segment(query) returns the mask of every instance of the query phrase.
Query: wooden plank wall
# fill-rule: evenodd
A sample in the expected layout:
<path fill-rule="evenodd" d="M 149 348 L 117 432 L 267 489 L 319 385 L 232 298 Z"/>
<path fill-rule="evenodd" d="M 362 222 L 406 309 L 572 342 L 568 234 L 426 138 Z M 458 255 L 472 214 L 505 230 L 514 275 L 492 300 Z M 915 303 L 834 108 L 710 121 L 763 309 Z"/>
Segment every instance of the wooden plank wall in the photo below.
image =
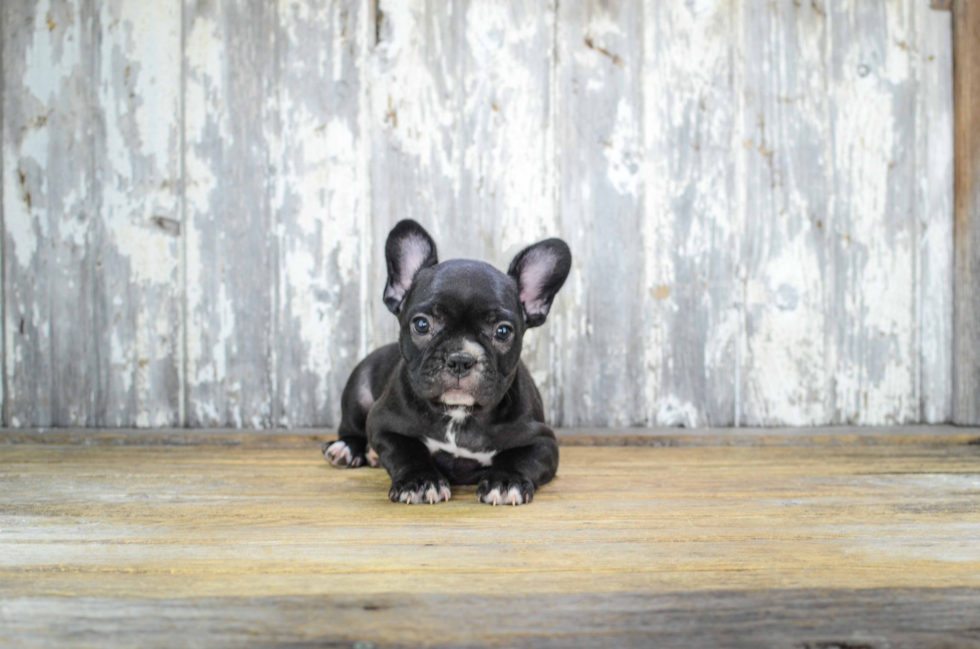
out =
<path fill-rule="evenodd" d="M 955 195 L 954 312 L 953 423 L 967 425 L 980 425 L 980 391 L 976 388 L 980 380 L 980 330 L 980 108 L 980 68 L 980 11 L 976 4 L 961 0 L 954 0 L 952 4 L 954 18 L 953 47 L 956 61 L 954 83 L 956 160 L 955 169 Z"/>
<path fill-rule="evenodd" d="M 555 423 L 566 426 L 890 424 L 949 421 L 952 401 L 953 163 L 950 13 L 931 10 L 925 0 L 642 0 L 541 2 L 386 0 L 23 0 L 2 8 L 3 423 L 10 426 L 326 426 L 336 423 L 343 381 L 361 355 L 394 337 L 395 321 L 381 305 L 384 236 L 398 218 L 415 218 L 431 230 L 445 259 L 466 255 L 505 265 L 522 245 L 549 236 L 564 236 L 576 255 L 573 271 L 546 327 L 529 334 L 525 355 Z"/>

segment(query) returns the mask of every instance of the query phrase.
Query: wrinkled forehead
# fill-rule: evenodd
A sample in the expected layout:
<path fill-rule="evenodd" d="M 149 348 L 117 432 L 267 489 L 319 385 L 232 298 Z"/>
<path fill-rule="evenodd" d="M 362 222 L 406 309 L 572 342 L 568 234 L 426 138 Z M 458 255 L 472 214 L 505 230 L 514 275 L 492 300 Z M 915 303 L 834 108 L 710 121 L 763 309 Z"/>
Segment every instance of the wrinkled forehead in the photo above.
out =
<path fill-rule="evenodd" d="M 416 285 L 413 289 L 412 302 L 416 304 L 426 304 L 457 312 L 464 311 L 473 315 L 498 311 L 502 308 L 507 311 L 514 311 L 519 306 L 519 291 L 515 280 L 492 266 L 483 262 L 467 260 L 450 260 L 420 272 L 416 279 Z"/>

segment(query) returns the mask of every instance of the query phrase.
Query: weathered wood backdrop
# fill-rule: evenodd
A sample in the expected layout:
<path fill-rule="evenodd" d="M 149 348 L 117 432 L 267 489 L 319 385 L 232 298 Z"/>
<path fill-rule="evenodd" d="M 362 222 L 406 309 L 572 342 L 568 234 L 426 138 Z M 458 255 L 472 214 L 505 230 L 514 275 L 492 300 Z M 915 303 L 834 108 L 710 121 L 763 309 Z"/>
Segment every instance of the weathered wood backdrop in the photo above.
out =
<path fill-rule="evenodd" d="M 393 337 L 395 321 L 381 304 L 384 235 L 397 219 L 413 217 L 431 229 L 444 257 L 473 256 L 504 265 L 521 244 L 557 234 L 567 239 L 575 255 L 574 269 L 547 325 L 530 335 L 526 358 L 544 392 L 553 421 L 563 425 L 781 425 L 945 421 L 950 416 L 952 315 L 952 116 L 950 14 L 929 10 L 928 0 L 658 0 L 514 2 L 263 0 L 22 0 L 2 3 L 4 421 L 11 426 L 301 426 L 333 424 L 344 379 L 360 355 Z"/>

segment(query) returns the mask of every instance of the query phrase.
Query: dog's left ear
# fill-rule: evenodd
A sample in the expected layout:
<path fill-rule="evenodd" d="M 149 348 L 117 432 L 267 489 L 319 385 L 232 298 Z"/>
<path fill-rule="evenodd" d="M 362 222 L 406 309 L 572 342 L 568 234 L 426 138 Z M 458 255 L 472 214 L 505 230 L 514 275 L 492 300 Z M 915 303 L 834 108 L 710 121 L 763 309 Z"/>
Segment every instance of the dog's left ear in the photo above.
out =
<path fill-rule="evenodd" d="M 398 314 L 417 273 L 424 268 L 438 264 L 436 245 L 424 228 L 413 220 L 401 220 L 390 232 L 386 242 L 385 251 L 388 276 L 383 298 L 384 303 L 392 313 Z"/>
<path fill-rule="evenodd" d="M 526 248 L 518 254 L 510 264 L 508 274 L 516 280 L 519 288 L 520 300 L 524 308 L 526 326 L 537 327 L 544 323 L 554 298 L 566 279 L 571 267 L 571 253 L 566 243 L 560 239 L 552 238 L 540 242 Z"/>

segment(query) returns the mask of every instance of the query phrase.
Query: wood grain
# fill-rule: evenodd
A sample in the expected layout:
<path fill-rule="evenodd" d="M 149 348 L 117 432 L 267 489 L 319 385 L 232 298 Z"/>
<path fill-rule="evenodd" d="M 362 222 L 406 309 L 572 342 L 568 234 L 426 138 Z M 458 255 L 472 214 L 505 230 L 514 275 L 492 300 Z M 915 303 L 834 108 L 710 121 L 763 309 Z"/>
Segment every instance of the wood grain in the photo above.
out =
<path fill-rule="evenodd" d="M 735 424 L 740 389 L 738 344 L 740 330 L 738 241 L 742 231 L 736 202 L 743 172 L 733 165 L 734 124 L 739 114 L 738 94 L 732 86 L 735 69 L 732 38 L 737 15 L 728 3 L 718 1 L 695 5 L 680 2 L 644 4 L 644 135 L 646 160 L 644 186 L 645 213 L 642 232 L 644 251 L 644 291 L 640 294 L 653 321 L 643 348 L 647 418 L 653 425 L 722 426 Z"/>
<path fill-rule="evenodd" d="M 828 311 L 831 323 L 834 420 L 839 423 L 890 424 L 915 421 L 919 410 L 914 398 L 917 362 L 914 345 L 916 230 L 909 208 L 914 204 L 914 84 L 910 73 L 909 46 L 913 34 L 910 19 L 911 3 L 869 2 L 850 7 L 842 3 L 827 4 L 832 25 L 829 66 L 832 136 L 830 151 L 832 206 L 827 218 L 831 229 L 830 254 L 835 265 Z"/>
<path fill-rule="evenodd" d="M 371 348 L 396 339 L 396 321 L 380 302 L 385 280 L 384 243 L 390 229 L 399 219 L 412 218 L 423 224 L 436 240 L 440 259 L 473 258 L 486 261 L 504 270 L 521 248 L 560 232 L 554 196 L 555 133 L 552 98 L 554 59 L 555 8 L 553 3 L 502 3 L 491 0 L 475 0 L 456 3 L 429 3 L 418 1 L 378 2 L 377 40 L 371 59 L 371 211 L 370 228 L 358 235 L 370 238 L 369 288 L 364 309 L 370 318 Z M 524 358 L 544 393 L 547 409 L 553 413 L 561 376 L 556 353 L 562 311 L 557 306 L 551 322 L 525 339 Z"/>
<path fill-rule="evenodd" d="M 274 346 L 276 266 L 273 233 L 271 163 L 277 91 L 275 80 L 275 4 L 242 0 L 184 0 L 185 118 L 185 205 L 187 224 L 184 242 L 187 292 L 186 353 L 187 424 L 193 426 L 269 427 L 275 421 Z"/>
<path fill-rule="evenodd" d="M 832 163 L 825 154 L 831 102 L 823 89 L 827 77 L 828 17 L 817 3 L 778 3 L 766 18 L 746 11 L 738 36 L 740 66 L 735 89 L 743 99 L 736 148 L 746 181 L 738 206 L 742 211 L 740 266 L 743 270 L 739 288 L 744 318 L 740 352 L 741 388 L 739 423 L 755 427 L 777 424 L 816 425 L 834 421 L 830 390 L 834 368 L 828 366 L 832 342 L 825 333 L 833 320 L 827 308 L 836 295 L 828 286 L 832 277 L 831 224 L 826 220 L 833 199 L 828 180 Z"/>
<path fill-rule="evenodd" d="M 172 426 L 179 421 L 181 315 L 179 183 L 180 177 L 180 10 L 165 3 L 55 2 L 4 4 L 4 120 L 4 313 L 7 423 L 11 424 Z"/>
<path fill-rule="evenodd" d="M 102 338 L 90 335 L 96 330 L 94 294 L 97 279 L 96 254 L 89 251 L 89 238 L 99 238 L 96 200 L 91 191 L 95 151 L 87 130 L 93 119 L 93 90 L 97 73 L 87 55 L 92 50 L 92 11 L 81 12 L 82 2 L 61 2 L 39 16 L 29 4 L 4 4 L 4 202 L 5 294 L 6 382 L 7 420 L 16 426 L 25 423 L 76 425 L 95 424 L 101 390 L 96 381 Z M 31 372 L 17 371 L 24 365 L 32 368 Z"/>
<path fill-rule="evenodd" d="M 360 121 L 362 85 L 358 69 L 367 48 L 365 22 L 371 22 L 366 3 L 355 1 L 314 4 L 293 0 L 279 3 L 276 31 L 276 123 L 274 135 L 273 208 L 275 213 L 278 279 L 275 296 L 274 380 L 278 412 L 273 425 L 292 427 L 339 421 L 341 392 L 363 346 L 362 341 L 364 250 L 359 236 L 369 216 L 367 168 L 362 163 L 361 147 L 366 146 Z"/>
<path fill-rule="evenodd" d="M 980 599 L 977 589 L 798 589 L 754 592 L 734 591 L 583 595 L 550 594 L 495 596 L 408 594 L 357 596 L 332 595 L 240 598 L 140 599 L 27 597 L 5 603 L 0 610 L 0 639 L 26 647 L 93 645 L 112 648 L 124 637 L 143 646 L 169 646 L 172 641 L 205 642 L 210 646 L 289 647 L 517 647 L 667 647 L 716 649 L 722 647 L 878 648 L 913 649 L 924 647 L 977 648 L 975 615 Z"/>
<path fill-rule="evenodd" d="M 977 467 L 980 448 L 952 435 L 908 443 L 791 446 L 640 448 L 563 447 L 560 476 L 524 508 L 492 508 L 476 503 L 472 488 L 456 488 L 450 503 L 409 508 L 386 500 L 387 477 L 380 470 L 336 470 L 326 466 L 316 448 L 236 448 L 225 445 L 150 447 L 7 444 L 0 455 L 0 477 L 5 493 L 0 519 L 0 637 L 14 644 L 44 646 L 59 643 L 113 645 L 116 637 L 153 645 L 208 637 L 209 644 L 366 641 L 381 645 L 454 644 L 527 646 L 630 646 L 663 634 L 670 646 L 746 646 L 742 636 L 763 644 L 838 646 L 977 646 L 975 615 L 980 589 L 976 537 L 980 524 Z"/>
<path fill-rule="evenodd" d="M 918 89 L 916 123 L 916 167 L 925 171 L 919 174 L 917 217 L 919 246 L 918 269 L 918 339 L 920 366 L 919 389 L 920 421 L 930 423 L 950 421 L 953 396 L 952 374 L 954 362 L 953 341 L 953 159 L 953 130 L 951 14 L 925 8 L 924 3 L 915 3 L 916 45 L 912 54 Z"/>
<path fill-rule="evenodd" d="M 740 3 L 637 0 L 524 3 L 495 2 L 222 0 L 31 0 L 3 6 L 3 396 L 6 425 L 306 427 L 336 424 L 340 391 L 354 362 L 395 335 L 395 321 L 381 305 L 384 237 L 397 219 L 416 218 L 437 238 L 442 258 L 473 257 L 504 267 L 521 246 L 548 236 L 562 236 L 572 244 L 575 266 L 545 326 L 527 336 L 525 355 L 555 425 L 686 426 L 874 425 L 971 420 L 977 387 L 972 217 L 958 220 L 958 299 L 953 294 L 951 16 L 917 0 Z M 958 120 L 970 122 L 970 100 L 962 100 Z M 960 190 L 959 214 L 974 213 Z M 973 139 L 957 138 L 962 159 Z M 974 174 L 961 163 L 961 188 Z"/>
<path fill-rule="evenodd" d="M 646 417 L 644 378 L 647 372 L 643 353 L 649 325 L 637 296 L 642 294 L 644 241 L 641 236 L 643 171 L 642 110 L 642 3 L 629 1 L 613 2 L 564 0 L 558 4 L 556 47 L 560 65 L 556 82 L 559 197 L 561 228 L 573 252 L 573 269 L 558 305 L 561 342 L 561 393 L 557 421 L 589 422 L 602 426 L 628 425 Z"/>
<path fill-rule="evenodd" d="M 980 422 L 980 391 L 977 387 L 980 376 L 980 351 L 975 343 L 980 337 L 980 111 L 978 104 L 980 93 L 980 9 L 973 3 L 962 0 L 953 0 L 954 97 L 955 159 L 955 227 L 954 231 L 955 253 L 954 322 L 953 422 L 973 425 Z"/>

